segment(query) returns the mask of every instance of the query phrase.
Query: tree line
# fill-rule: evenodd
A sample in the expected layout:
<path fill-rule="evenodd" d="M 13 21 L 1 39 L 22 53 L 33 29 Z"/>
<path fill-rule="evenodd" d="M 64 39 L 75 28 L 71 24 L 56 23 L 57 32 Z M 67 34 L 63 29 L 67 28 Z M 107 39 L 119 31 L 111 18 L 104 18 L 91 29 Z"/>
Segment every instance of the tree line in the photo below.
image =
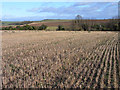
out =
<path fill-rule="evenodd" d="M 71 25 L 69 27 L 65 27 L 61 25 L 59 25 L 57 30 L 63 30 L 78 31 L 120 31 L 120 19 L 112 18 L 114 19 L 109 19 L 107 22 L 103 23 L 104 22 L 100 23 L 95 23 L 95 21 L 86 19 L 81 19 L 83 18 L 79 15 L 77 15 L 74 21 L 73 19 L 71 22 Z"/>
<path fill-rule="evenodd" d="M 22 26 L 18 26 L 14 27 L 16 26 L 3 27 L 2 26 L 2 30 L 44 30 L 48 27 L 47 26 L 43 24 L 44 25 L 38 26 L 32 26 L 25 24 L 27 25 Z"/>

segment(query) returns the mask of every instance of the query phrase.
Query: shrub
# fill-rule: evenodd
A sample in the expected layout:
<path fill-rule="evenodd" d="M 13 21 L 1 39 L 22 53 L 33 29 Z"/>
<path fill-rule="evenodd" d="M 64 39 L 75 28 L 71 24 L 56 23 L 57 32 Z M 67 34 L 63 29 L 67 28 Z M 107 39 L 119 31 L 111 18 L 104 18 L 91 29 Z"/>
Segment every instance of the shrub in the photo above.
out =
<path fill-rule="evenodd" d="M 82 24 L 82 27 L 84 31 L 87 31 L 89 28 L 88 24 Z"/>
<path fill-rule="evenodd" d="M 48 27 L 47 26 L 43 24 L 37 29 L 40 30 L 44 30 Z"/>
<path fill-rule="evenodd" d="M 13 30 L 13 27 L 11 26 L 8 27 L 9 30 Z"/>
<path fill-rule="evenodd" d="M 65 30 L 65 29 L 62 25 L 58 25 L 58 29 L 56 30 Z"/>

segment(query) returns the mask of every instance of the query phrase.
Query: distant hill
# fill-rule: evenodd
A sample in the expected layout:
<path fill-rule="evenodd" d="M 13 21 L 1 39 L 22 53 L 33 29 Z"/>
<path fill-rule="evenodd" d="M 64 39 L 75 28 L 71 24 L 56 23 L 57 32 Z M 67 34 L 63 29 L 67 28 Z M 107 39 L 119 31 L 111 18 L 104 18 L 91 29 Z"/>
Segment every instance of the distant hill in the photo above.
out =
<path fill-rule="evenodd" d="M 8 21 L 3 21 L 2 24 L 3 26 L 14 25 L 22 25 L 32 23 L 32 21 L 28 21 L 18 22 L 20 21 L 16 22 L 18 21 L 14 22 Z"/>
<path fill-rule="evenodd" d="M 50 27 L 57 27 L 58 25 L 62 25 L 67 26 L 71 25 L 71 23 L 72 19 L 43 19 L 45 20 L 37 21 L 14 21 L 16 22 L 8 21 L 4 21 L 2 22 L 2 26 L 10 26 L 23 25 L 27 24 L 33 26 L 39 26 L 43 24 L 44 24 Z M 94 20 L 87 19 L 83 19 L 83 21 L 88 21 L 86 22 L 98 24 L 101 23 L 105 23 L 109 22 L 110 19 L 92 19 Z"/>
<path fill-rule="evenodd" d="M 71 19 L 43 19 L 45 20 L 41 20 L 41 22 L 62 22 L 71 21 L 73 19 L 69 20 Z"/>
<path fill-rule="evenodd" d="M 44 19 L 46 20 L 37 21 L 33 21 L 33 23 L 28 24 L 34 26 L 39 26 L 43 24 L 47 25 L 48 26 L 55 26 L 62 25 L 66 26 L 71 25 L 72 18 L 71 20 L 67 19 Z M 109 22 L 110 19 L 103 19 L 105 20 L 97 19 L 91 20 L 87 19 L 83 19 L 83 21 L 88 21 L 86 22 L 98 24 L 101 23 L 105 23 Z"/>

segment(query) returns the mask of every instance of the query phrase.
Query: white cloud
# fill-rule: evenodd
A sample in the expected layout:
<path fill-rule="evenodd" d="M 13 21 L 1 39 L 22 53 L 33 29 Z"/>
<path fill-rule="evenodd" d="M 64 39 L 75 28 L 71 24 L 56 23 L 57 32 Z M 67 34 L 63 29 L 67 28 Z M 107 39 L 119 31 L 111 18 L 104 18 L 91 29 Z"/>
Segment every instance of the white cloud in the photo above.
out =
<path fill-rule="evenodd" d="M 29 12 L 33 15 L 35 16 L 23 16 L 25 17 L 21 16 L 22 17 L 10 16 L 11 15 L 7 16 L 7 15 L 3 17 L 3 20 L 15 21 L 15 20 L 19 21 L 22 20 L 20 21 L 27 20 L 35 20 L 50 19 L 74 19 L 77 14 L 78 14 L 84 17 L 85 18 L 111 18 L 118 15 L 118 10 L 117 10 L 118 8 L 117 7 L 118 3 L 102 2 L 103 3 L 98 2 L 90 3 L 86 2 L 88 3 L 82 3 L 84 2 L 78 3 L 79 2 L 75 3 L 74 3 L 71 5 L 64 7 L 64 4 L 62 7 L 62 3 L 60 7 L 50 6 L 46 4 L 46 6 L 44 6 L 44 5 L 37 8 L 32 8 L 26 11 Z M 50 4 L 49 2 L 48 4 Z"/>
<path fill-rule="evenodd" d="M 50 7 L 46 5 L 46 7 L 41 7 L 37 8 L 33 9 L 35 8 L 28 10 L 29 11 L 34 13 L 38 12 L 36 13 L 42 13 L 46 12 L 48 13 L 52 13 L 56 15 L 60 15 L 60 14 L 64 15 L 73 16 L 77 14 L 84 15 L 82 16 L 87 17 L 92 18 L 90 17 L 99 18 L 107 18 L 107 17 L 109 18 L 115 16 L 119 15 L 118 14 L 117 5 L 118 5 L 117 3 L 103 2 L 99 3 L 101 2 L 97 3 L 99 2 L 95 3 L 75 3 L 75 4 L 68 7 L 60 6 L 62 7 Z"/>

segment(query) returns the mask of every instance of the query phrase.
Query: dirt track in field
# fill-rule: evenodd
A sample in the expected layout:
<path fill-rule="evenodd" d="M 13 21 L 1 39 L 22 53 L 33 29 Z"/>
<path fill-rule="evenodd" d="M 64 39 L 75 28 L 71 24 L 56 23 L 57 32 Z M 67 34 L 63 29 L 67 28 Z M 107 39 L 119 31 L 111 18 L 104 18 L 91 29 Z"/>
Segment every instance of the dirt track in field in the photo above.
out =
<path fill-rule="evenodd" d="M 69 87 L 77 88 L 75 87 L 86 88 L 96 87 L 107 88 L 118 88 L 120 85 L 119 55 L 118 44 L 118 33 L 116 32 L 83 32 L 75 31 L 77 32 L 71 31 L 72 32 L 66 31 L 61 32 L 53 31 L 46 31 L 48 32 L 40 31 L 22 31 L 8 32 L 8 31 L 2 33 L 2 52 L 3 58 L 2 56 L 3 76 L 3 87 L 16 87 L 18 88 L 22 87 L 26 88 L 35 87 L 42 87 L 46 88 L 47 87 L 49 88 L 54 87 L 52 88 L 59 87 L 66 87 L 71 88 Z"/>

